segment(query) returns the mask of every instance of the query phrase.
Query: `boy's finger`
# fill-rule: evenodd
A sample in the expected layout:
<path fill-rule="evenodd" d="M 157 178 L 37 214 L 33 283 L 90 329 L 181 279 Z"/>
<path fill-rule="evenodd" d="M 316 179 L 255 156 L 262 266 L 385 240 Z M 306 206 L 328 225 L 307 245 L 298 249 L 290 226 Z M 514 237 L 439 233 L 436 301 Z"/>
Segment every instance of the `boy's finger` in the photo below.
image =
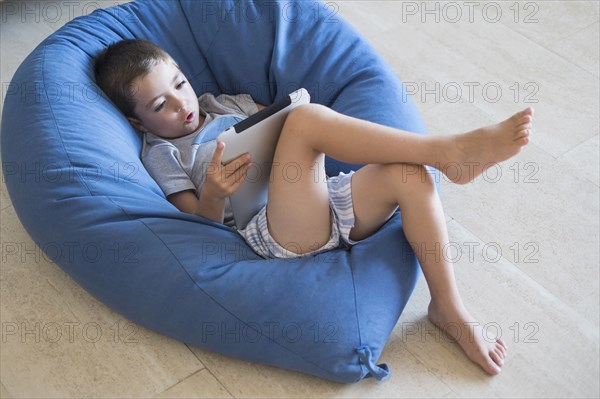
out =
<path fill-rule="evenodd" d="M 217 145 L 215 151 L 213 155 L 212 162 L 217 165 L 221 165 L 221 158 L 225 147 L 225 143 L 221 141 L 217 141 Z"/>
<path fill-rule="evenodd" d="M 225 169 L 227 174 L 229 175 L 236 172 L 239 169 L 250 162 L 250 158 L 249 154 L 244 154 L 230 161 L 229 163 L 225 164 Z"/>
<path fill-rule="evenodd" d="M 239 180 L 241 174 L 245 174 L 245 171 L 249 168 L 250 164 L 246 163 L 234 165 L 233 162 L 229 164 L 228 164 L 226 168 L 228 167 L 225 172 L 225 175 L 228 180 L 235 181 Z"/>
<path fill-rule="evenodd" d="M 243 184 L 245 180 L 246 174 L 251 165 L 247 164 L 243 166 L 232 176 L 235 176 L 230 188 L 233 192 L 237 191 L 242 184 Z"/>

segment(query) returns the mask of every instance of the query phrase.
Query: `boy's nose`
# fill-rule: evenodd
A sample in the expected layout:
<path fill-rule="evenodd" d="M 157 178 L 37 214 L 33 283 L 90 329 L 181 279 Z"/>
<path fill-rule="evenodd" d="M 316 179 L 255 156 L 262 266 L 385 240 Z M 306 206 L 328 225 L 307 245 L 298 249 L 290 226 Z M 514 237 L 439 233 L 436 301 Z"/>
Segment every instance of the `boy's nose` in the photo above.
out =
<path fill-rule="evenodd" d="M 184 102 L 182 101 L 177 101 L 175 104 L 175 111 L 178 113 L 184 109 Z"/>

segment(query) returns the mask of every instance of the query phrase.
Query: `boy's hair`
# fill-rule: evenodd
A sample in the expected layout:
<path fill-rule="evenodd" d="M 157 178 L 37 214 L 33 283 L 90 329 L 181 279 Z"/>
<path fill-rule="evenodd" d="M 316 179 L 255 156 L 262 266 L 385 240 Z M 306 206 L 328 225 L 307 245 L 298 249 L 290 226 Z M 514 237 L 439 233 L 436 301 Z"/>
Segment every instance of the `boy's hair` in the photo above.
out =
<path fill-rule="evenodd" d="M 128 117 L 136 117 L 134 110 L 136 104 L 135 95 L 136 89 L 133 84 L 135 80 L 147 75 L 159 62 L 172 62 L 177 66 L 175 62 L 167 52 L 151 42 L 143 39 L 127 39 L 115 43 L 106 48 L 96 59 L 94 71 L 97 84 L 117 107 Z"/>

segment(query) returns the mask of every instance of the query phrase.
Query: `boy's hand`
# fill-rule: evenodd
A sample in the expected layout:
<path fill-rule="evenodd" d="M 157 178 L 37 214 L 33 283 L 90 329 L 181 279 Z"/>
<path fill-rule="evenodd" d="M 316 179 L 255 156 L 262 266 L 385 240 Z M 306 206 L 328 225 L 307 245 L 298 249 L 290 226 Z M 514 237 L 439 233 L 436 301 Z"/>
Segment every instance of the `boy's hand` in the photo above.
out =
<path fill-rule="evenodd" d="M 222 156 L 225 146 L 224 142 L 218 141 L 217 146 L 212 159 L 207 169 L 205 182 L 202 188 L 202 194 L 214 200 L 222 200 L 231 195 L 238 190 L 244 181 L 249 168 L 251 159 L 249 153 L 243 154 L 224 165 L 221 162 Z"/>

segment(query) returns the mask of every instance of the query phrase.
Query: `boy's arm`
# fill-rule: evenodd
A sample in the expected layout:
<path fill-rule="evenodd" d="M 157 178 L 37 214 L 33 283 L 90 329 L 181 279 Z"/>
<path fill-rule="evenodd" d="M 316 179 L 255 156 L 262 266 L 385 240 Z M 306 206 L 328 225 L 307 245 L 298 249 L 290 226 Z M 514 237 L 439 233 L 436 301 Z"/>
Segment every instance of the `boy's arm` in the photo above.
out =
<path fill-rule="evenodd" d="M 167 200 L 175 206 L 182 212 L 198 215 L 217 222 L 223 224 L 224 218 L 225 199 L 214 199 L 208 198 L 201 193 L 200 199 L 197 198 L 193 190 L 185 190 L 167 196 Z"/>

